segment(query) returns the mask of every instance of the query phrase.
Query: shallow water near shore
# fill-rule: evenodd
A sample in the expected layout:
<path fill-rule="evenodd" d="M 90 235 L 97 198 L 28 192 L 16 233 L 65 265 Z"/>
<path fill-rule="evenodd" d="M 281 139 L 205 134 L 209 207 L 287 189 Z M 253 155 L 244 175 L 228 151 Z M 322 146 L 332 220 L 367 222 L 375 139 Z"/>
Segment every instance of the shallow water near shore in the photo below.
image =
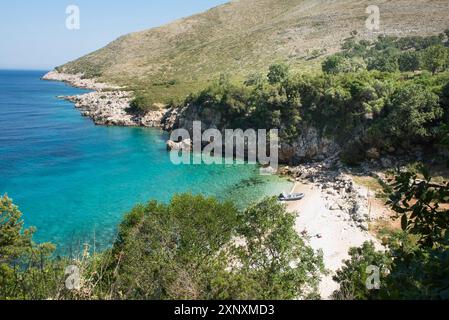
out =
<path fill-rule="evenodd" d="M 216 196 L 221 199 L 226 198 L 243 207 L 268 195 L 276 195 L 291 189 L 292 183 L 276 176 L 260 176 L 257 165 L 172 165 L 165 145 L 168 135 L 157 129 L 140 128 L 98 127 L 89 119 L 83 118 L 70 102 L 60 100 L 55 96 L 80 94 L 87 91 L 70 87 L 62 83 L 42 81 L 40 77 L 46 72 L 28 71 L 0 71 L 0 194 L 7 193 L 24 214 L 26 226 L 37 226 L 36 241 L 50 241 L 58 245 L 58 253 L 67 253 L 81 243 L 95 241 L 97 251 L 108 247 L 113 241 L 117 226 L 124 214 L 138 203 L 144 203 L 151 199 L 167 202 L 176 193 L 190 192 Z"/>

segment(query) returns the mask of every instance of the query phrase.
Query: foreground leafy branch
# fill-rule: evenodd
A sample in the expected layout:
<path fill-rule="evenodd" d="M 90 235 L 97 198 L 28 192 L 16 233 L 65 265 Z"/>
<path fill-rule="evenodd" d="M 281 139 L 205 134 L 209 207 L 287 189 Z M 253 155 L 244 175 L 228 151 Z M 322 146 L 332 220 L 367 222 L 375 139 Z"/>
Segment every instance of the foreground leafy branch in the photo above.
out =
<path fill-rule="evenodd" d="M 402 231 L 394 234 L 389 241 L 388 248 L 384 251 L 377 251 L 372 243 L 366 243 L 360 248 L 353 248 L 350 252 L 351 259 L 346 261 L 344 267 L 338 271 L 334 279 L 340 283 L 340 289 L 333 294 L 336 298 L 345 299 L 449 299 L 449 243 L 448 238 L 449 216 L 449 208 L 447 204 L 449 192 L 449 184 L 432 184 L 432 179 L 422 166 L 419 171 L 424 178 L 420 179 L 417 172 L 399 172 L 392 182 L 393 191 L 388 202 L 397 214 L 395 219 L 401 219 Z M 371 290 L 366 286 L 367 266 L 374 266 L 380 269 L 380 288 L 376 290 Z"/>

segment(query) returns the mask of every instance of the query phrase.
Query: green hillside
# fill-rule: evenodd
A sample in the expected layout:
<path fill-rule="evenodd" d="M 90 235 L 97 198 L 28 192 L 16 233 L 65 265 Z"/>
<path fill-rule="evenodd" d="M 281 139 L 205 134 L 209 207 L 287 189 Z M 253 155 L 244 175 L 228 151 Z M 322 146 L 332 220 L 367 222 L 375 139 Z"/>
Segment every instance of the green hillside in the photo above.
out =
<path fill-rule="evenodd" d="M 369 1 L 342 0 L 336 1 L 314 0 L 242 0 L 231 2 L 197 15 L 182 19 L 161 27 L 134 33 L 121 37 L 102 49 L 59 67 L 58 70 L 70 73 L 82 73 L 89 78 L 98 78 L 102 81 L 119 84 L 144 95 L 150 102 L 167 102 L 173 98 L 182 98 L 192 92 L 197 91 L 221 74 L 227 74 L 234 78 L 241 79 L 254 72 L 266 72 L 267 67 L 274 62 L 284 62 L 290 64 L 295 69 L 308 70 L 319 66 L 323 56 L 333 53 L 339 49 L 343 40 L 356 33 L 359 38 L 373 38 L 377 35 L 370 32 L 364 25 L 368 15 L 365 8 L 373 3 Z M 380 34 L 397 35 L 428 35 L 440 32 L 449 27 L 449 1 L 424 0 L 418 2 L 409 0 L 387 1 L 383 0 L 377 3 L 381 11 L 381 27 Z"/>

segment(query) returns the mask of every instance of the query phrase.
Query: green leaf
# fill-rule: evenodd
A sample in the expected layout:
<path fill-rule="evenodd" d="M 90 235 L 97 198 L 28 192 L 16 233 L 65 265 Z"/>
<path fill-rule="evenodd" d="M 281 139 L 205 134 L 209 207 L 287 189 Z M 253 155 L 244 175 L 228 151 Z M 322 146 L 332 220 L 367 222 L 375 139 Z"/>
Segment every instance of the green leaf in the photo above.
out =
<path fill-rule="evenodd" d="M 406 231 L 408 227 L 408 219 L 406 214 L 405 213 L 402 217 L 401 222 L 401 226 L 404 231 Z"/>

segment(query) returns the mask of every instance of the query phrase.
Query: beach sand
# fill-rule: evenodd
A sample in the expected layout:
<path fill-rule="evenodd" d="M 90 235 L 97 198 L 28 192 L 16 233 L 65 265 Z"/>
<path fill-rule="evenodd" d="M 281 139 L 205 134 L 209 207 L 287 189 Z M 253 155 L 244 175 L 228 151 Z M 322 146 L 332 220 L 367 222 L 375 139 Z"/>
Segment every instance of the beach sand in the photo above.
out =
<path fill-rule="evenodd" d="M 374 241 L 379 248 L 382 248 L 379 242 L 374 236 L 358 227 L 352 221 L 348 214 L 342 211 L 333 211 L 326 208 L 324 199 L 320 189 L 312 184 L 307 184 L 299 183 L 295 185 L 293 192 L 301 192 L 306 194 L 305 198 L 300 201 L 292 202 L 287 204 L 289 212 L 298 212 L 299 216 L 296 222 L 296 229 L 299 234 L 304 234 L 305 232 L 310 239 L 310 245 L 316 250 L 322 250 L 326 269 L 330 271 L 330 275 L 324 276 L 320 285 L 320 291 L 322 299 L 330 299 L 333 292 L 338 289 L 338 285 L 332 278 L 336 271 L 343 265 L 343 261 L 349 258 L 348 252 L 351 247 L 357 247 L 362 245 L 366 241 Z"/>

